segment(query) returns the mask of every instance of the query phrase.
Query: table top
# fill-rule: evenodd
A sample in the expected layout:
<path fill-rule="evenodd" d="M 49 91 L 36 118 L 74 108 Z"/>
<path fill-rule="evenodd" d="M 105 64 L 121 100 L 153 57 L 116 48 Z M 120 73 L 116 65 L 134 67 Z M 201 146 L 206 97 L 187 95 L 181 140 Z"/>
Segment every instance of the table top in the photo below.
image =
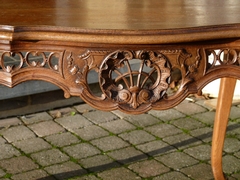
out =
<path fill-rule="evenodd" d="M 0 13 L 0 38 L 9 40 L 13 39 L 20 40 L 24 39 L 29 40 L 47 40 L 52 38 L 50 36 L 58 37 L 58 40 L 67 40 L 74 41 L 78 40 L 87 41 L 94 40 L 89 35 L 104 34 L 121 36 L 117 42 L 114 38 L 107 40 L 107 43 L 131 43 L 139 43 L 147 44 L 151 39 L 151 43 L 161 43 L 206 40 L 220 38 L 233 38 L 240 37 L 240 1 L 232 0 L 161 0 L 106 0 L 102 1 L 96 0 L 25 0 L 1 0 Z M 58 33 L 77 33 L 87 36 L 85 37 L 65 38 Z M 34 35 L 34 32 L 44 32 L 46 36 L 38 35 Z M 50 34 L 46 35 L 46 32 L 54 32 L 55 34 Z M 14 35 L 11 33 L 6 34 L 6 32 L 15 32 Z M 127 40 L 132 35 L 136 36 Z M 193 36 L 187 38 L 185 36 Z"/>

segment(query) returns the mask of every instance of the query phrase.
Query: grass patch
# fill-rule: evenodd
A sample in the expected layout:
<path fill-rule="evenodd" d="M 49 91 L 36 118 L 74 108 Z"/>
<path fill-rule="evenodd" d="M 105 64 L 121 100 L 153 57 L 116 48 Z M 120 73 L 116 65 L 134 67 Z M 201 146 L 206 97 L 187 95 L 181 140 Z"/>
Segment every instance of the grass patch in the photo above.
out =
<path fill-rule="evenodd" d="M 189 134 L 190 134 L 190 130 L 184 129 L 180 129 L 184 132 L 182 133 Z"/>
<path fill-rule="evenodd" d="M 12 176 L 13 175 L 8 173 L 4 175 L 3 178 L 11 178 Z"/>

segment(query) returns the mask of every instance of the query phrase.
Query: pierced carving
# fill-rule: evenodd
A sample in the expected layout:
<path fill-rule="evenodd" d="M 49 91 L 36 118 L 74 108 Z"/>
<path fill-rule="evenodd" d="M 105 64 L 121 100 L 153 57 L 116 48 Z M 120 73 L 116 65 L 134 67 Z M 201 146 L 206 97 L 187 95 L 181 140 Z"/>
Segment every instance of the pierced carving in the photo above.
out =
<path fill-rule="evenodd" d="M 174 94 L 175 96 L 183 95 L 181 93 L 188 83 L 193 81 L 198 73 L 199 66 L 201 59 L 200 50 L 197 50 L 197 55 L 195 55 L 195 60 L 192 58 L 190 53 L 183 49 L 171 49 L 169 50 L 134 50 L 117 50 L 113 52 L 102 50 L 87 50 L 82 53 L 78 54 L 76 52 L 66 51 L 65 55 L 69 74 L 75 85 L 77 85 L 81 98 L 90 103 L 97 108 L 111 110 L 118 108 L 126 112 L 130 111 L 135 113 L 149 110 L 153 106 L 161 102 L 174 101 L 173 95 L 167 97 L 167 92 L 170 82 L 171 71 L 175 68 L 178 69 L 182 77 L 180 90 Z M 103 94 L 94 94 L 89 85 L 88 80 L 90 75 L 95 72 L 98 77 L 99 86 Z M 105 101 L 105 107 L 102 107 L 101 101 Z"/>
<path fill-rule="evenodd" d="M 80 67 L 76 64 L 75 63 L 73 58 L 72 57 L 72 53 L 69 53 L 68 57 L 67 55 L 68 67 L 69 71 L 72 75 L 76 75 L 75 83 L 78 84 L 85 83 L 86 75 L 88 69 L 87 60 L 82 60 L 81 62 L 83 63 Z"/>
<path fill-rule="evenodd" d="M 151 46 L 139 45 L 139 47 L 147 50 L 136 50 L 136 46 L 120 46 L 127 47 L 131 50 L 113 50 L 117 45 L 108 46 L 104 45 L 99 48 L 94 46 L 91 48 L 79 46 L 75 47 L 68 46 L 64 47 L 58 47 L 53 51 L 48 51 L 49 47 L 54 48 L 48 45 L 40 50 L 36 47 L 32 46 L 32 50 L 22 51 L 0 51 L 0 73 L 1 79 L 0 83 L 9 87 L 13 87 L 22 82 L 33 79 L 38 80 L 45 80 L 55 84 L 63 89 L 67 98 L 71 95 L 75 96 L 79 96 L 86 102 L 99 109 L 106 110 L 114 110 L 118 109 L 124 112 L 129 113 L 137 114 L 145 112 L 151 109 L 164 109 L 172 107 L 176 105 L 185 98 L 188 94 L 197 92 L 212 80 L 226 76 L 231 76 L 235 77 L 239 74 L 240 56 L 240 49 L 235 43 L 234 46 L 223 44 L 218 45 L 210 44 L 205 46 L 201 44 L 192 46 L 188 44 L 186 46 L 156 45 L 150 50 Z M 174 80 L 174 73 L 177 73 L 176 80 L 178 88 L 174 91 L 168 91 L 170 80 Z M 100 88 L 100 93 L 95 90 Z M 96 83 L 93 87 L 90 83 Z M 20 47 L 16 46 L 15 50 Z M 226 71 L 231 68 L 231 71 Z"/>
<path fill-rule="evenodd" d="M 192 74 L 196 72 L 199 60 L 196 60 L 196 62 L 192 64 L 188 64 L 187 62 L 188 58 L 192 56 L 192 55 L 188 53 L 184 50 L 181 50 L 177 60 L 179 67 L 180 65 L 182 77 L 184 80 L 185 84 L 193 80 L 190 78 L 191 74 Z"/>
<path fill-rule="evenodd" d="M 102 58 L 110 51 L 95 51 L 87 50 L 82 54 L 78 55 L 77 60 L 77 61 L 71 56 L 73 56 L 71 52 L 69 54 L 67 57 L 68 65 L 69 72 L 73 75 L 76 76 L 75 83 L 79 85 L 83 85 L 87 86 L 87 76 L 88 72 L 92 69 L 95 69 L 95 71 L 98 71 L 99 64 L 102 60 Z"/>
<path fill-rule="evenodd" d="M 21 52 L 17 52 L 3 51 L 5 52 L 0 52 L 0 68 L 4 71 L 8 73 L 11 73 L 16 71 L 22 68 L 33 67 L 43 68 L 47 68 L 60 73 L 60 67 L 59 69 L 60 59 L 62 59 L 62 53 L 60 52 L 43 52 L 35 51 Z"/>
<path fill-rule="evenodd" d="M 110 51 L 104 51 L 106 50 L 99 51 L 95 51 L 87 50 L 87 51 L 80 55 L 78 57 L 82 60 L 86 61 L 87 65 L 89 69 L 96 69 L 94 70 L 98 71 L 99 63 L 101 63 L 102 59 L 106 54 L 110 53 Z"/>
<path fill-rule="evenodd" d="M 187 69 L 186 76 L 188 75 L 192 76 L 190 75 L 196 73 L 199 67 L 201 59 L 200 50 L 199 48 L 197 51 L 197 56 L 195 58 L 195 62 L 192 64 L 188 65 Z M 191 57 L 190 53 L 188 56 L 189 57 Z"/>
<path fill-rule="evenodd" d="M 222 48 L 224 49 L 206 49 L 205 52 L 206 55 L 208 60 L 209 68 L 213 68 L 214 66 L 225 65 L 240 65 L 240 50 L 238 49 Z"/>
<path fill-rule="evenodd" d="M 168 87 L 168 82 L 170 75 L 170 68 L 168 62 L 166 58 L 163 54 L 150 51 L 119 51 L 114 52 L 110 54 L 104 59 L 100 68 L 99 76 L 99 80 L 100 86 L 102 90 L 107 97 L 120 104 L 129 104 L 132 108 L 136 109 L 140 105 L 144 103 L 153 103 L 162 98 L 166 91 Z M 140 61 L 138 69 L 132 69 L 132 61 Z"/>
<path fill-rule="evenodd" d="M 18 52 L 14 53 L 16 52 L 12 52 L 6 51 L 8 52 L 4 51 L 6 52 L 1 53 L 0 60 L 0 65 L 2 70 L 8 73 L 12 73 L 11 72 L 19 70 L 23 65 L 24 61 L 24 57 L 23 57 L 22 53 Z M 15 57 L 13 56 L 18 57 L 19 61 L 19 62 L 16 63 L 16 61 L 14 58 L 15 62 L 14 64 L 5 64 L 4 60 L 5 58 L 3 57 Z"/>

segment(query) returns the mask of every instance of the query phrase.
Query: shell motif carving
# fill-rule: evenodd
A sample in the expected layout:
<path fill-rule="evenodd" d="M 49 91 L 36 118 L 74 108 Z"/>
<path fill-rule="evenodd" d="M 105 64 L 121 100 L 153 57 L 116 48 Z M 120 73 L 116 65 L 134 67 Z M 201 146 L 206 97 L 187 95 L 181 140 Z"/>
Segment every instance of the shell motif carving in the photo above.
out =
<path fill-rule="evenodd" d="M 148 51 L 123 51 L 119 50 L 110 54 L 104 59 L 100 68 L 99 77 L 99 81 L 101 89 L 105 96 L 111 99 L 120 105 L 124 105 L 128 104 L 132 108 L 136 109 L 142 104 L 150 104 L 155 102 L 162 98 L 168 88 L 169 84 L 170 70 L 170 66 L 166 57 L 162 54 L 158 52 Z M 137 68 L 133 67 L 137 64 Z"/>

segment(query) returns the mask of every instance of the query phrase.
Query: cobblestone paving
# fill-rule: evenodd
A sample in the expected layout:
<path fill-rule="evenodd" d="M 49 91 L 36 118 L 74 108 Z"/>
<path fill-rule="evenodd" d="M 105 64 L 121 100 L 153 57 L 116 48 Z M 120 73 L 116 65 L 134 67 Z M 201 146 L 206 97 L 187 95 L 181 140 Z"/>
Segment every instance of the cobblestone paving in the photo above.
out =
<path fill-rule="evenodd" d="M 126 115 L 119 111 L 107 112 L 102 112 L 94 109 L 85 104 L 22 116 L 9 118 L 0 120 L 0 180 L 6 180 L 10 179 L 17 180 L 61 180 L 65 179 L 80 180 L 173 180 L 202 180 L 213 179 L 210 163 L 211 140 L 214 112 L 203 106 L 203 100 L 198 100 L 196 103 L 185 101 L 174 108 L 163 111 L 156 111 L 152 110 L 145 114 L 139 115 Z M 240 179 L 240 110 L 238 106 L 233 106 L 230 117 L 225 143 L 223 161 L 223 165 L 224 171 L 229 180 Z"/>

